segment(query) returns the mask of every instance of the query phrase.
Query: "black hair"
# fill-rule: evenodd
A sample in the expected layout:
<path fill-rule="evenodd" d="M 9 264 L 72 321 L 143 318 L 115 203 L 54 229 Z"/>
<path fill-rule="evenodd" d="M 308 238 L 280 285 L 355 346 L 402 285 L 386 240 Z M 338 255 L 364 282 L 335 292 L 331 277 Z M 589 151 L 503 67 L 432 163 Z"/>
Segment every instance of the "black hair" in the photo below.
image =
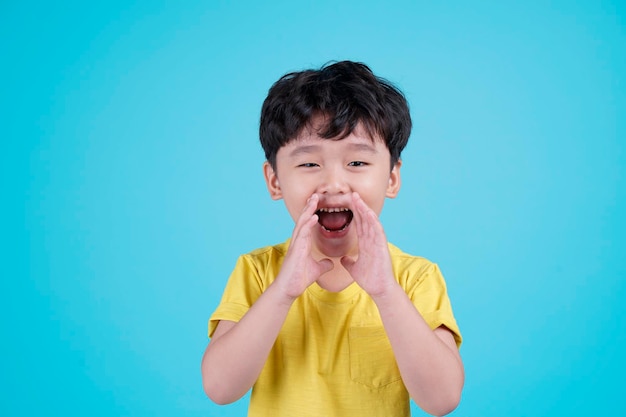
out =
<path fill-rule="evenodd" d="M 342 139 L 351 134 L 360 122 L 372 140 L 378 135 L 385 143 L 390 152 L 392 167 L 400 159 L 400 155 L 407 143 L 412 125 L 407 101 L 403 93 L 388 81 L 374 75 L 370 68 L 361 62 L 342 61 L 322 66 L 319 70 L 307 70 L 289 73 L 281 77 L 270 89 L 262 107 L 260 122 L 260 139 L 267 161 L 276 169 L 276 154 L 280 148 L 298 136 L 312 121 L 315 116 L 323 116 L 323 124 L 317 133 L 320 137 L 328 139 Z"/>

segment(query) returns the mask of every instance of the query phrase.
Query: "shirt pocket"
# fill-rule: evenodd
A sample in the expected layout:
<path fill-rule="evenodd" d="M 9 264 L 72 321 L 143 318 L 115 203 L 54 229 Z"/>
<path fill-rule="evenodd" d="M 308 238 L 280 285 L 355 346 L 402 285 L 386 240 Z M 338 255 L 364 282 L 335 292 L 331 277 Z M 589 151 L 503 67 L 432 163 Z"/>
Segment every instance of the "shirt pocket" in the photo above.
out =
<path fill-rule="evenodd" d="M 349 341 L 350 375 L 353 381 L 375 389 L 383 388 L 390 384 L 401 381 L 401 377 L 391 345 L 383 327 L 379 326 L 374 326 L 370 327 L 350 327 L 348 337 Z"/>

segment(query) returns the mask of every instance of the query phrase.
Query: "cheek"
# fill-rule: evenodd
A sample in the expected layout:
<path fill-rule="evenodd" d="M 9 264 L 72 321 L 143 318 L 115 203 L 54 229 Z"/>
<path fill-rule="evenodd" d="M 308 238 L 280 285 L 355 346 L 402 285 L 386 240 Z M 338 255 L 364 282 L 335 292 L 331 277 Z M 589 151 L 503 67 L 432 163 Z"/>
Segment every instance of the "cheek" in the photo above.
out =
<path fill-rule="evenodd" d="M 389 184 L 389 178 L 382 177 L 378 177 L 378 179 L 372 179 L 366 183 L 361 184 L 358 191 L 361 196 L 369 207 L 378 214 L 381 212 L 386 198 L 386 195 Z"/>
<path fill-rule="evenodd" d="M 364 193 L 373 195 L 380 194 L 384 195 L 390 183 L 390 177 L 383 174 L 382 175 L 367 177 L 369 178 L 362 178 L 358 183 L 358 188 L 364 192 Z"/>
<path fill-rule="evenodd" d="M 283 189 L 283 199 L 286 207 L 292 218 L 296 221 L 300 215 L 308 199 L 312 193 L 308 191 L 308 189 L 303 186 L 298 186 L 294 184 L 293 185 Z"/>

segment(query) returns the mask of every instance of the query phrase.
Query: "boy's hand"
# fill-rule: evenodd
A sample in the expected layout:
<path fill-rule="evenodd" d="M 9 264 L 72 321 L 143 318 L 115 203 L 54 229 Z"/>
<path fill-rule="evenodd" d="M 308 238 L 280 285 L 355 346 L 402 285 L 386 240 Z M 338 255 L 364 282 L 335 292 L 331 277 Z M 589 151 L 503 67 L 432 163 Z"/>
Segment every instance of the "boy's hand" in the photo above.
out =
<path fill-rule="evenodd" d="M 346 268 L 354 280 L 372 297 L 384 295 L 395 283 L 387 241 L 382 225 L 374 211 L 373 212 L 355 191 L 352 195 L 354 222 L 358 239 L 358 257 L 354 259 L 345 255 L 341 260 L 342 265 Z"/>
<path fill-rule="evenodd" d="M 304 291 L 324 273 L 330 271 L 334 266 L 332 261 L 328 259 L 324 259 L 317 261 L 311 256 L 312 242 L 312 230 L 317 225 L 318 217 L 315 213 L 318 204 L 319 198 L 318 194 L 313 194 L 308 200 L 294 228 L 290 244 L 280 271 L 277 277 L 276 282 L 280 287 L 287 298 L 291 302 L 301 295 Z"/>

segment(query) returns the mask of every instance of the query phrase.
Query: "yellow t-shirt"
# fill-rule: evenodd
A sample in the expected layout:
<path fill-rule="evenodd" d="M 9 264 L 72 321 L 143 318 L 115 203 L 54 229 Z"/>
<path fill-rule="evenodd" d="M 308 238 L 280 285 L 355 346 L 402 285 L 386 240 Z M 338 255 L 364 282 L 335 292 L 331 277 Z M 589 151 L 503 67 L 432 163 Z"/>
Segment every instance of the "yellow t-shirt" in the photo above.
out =
<path fill-rule="evenodd" d="M 262 371 L 252 390 L 248 416 L 254 417 L 327 417 L 410 416 L 408 393 L 403 383 L 377 309 L 370 296 L 355 283 L 338 293 L 326 291 L 314 282 L 293 304 Z M 444 280 L 436 264 L 422 258 L 409 255 L 389 243 L 392 264 L 396 278 L 425 320 L 434 329 L 443 325 L 453 332 L 458 347 L 461 343 L 461 336 L 453 315 Z M 220 304 L 209 320 L 209 338 L 220 320 L 239 321 L 278 274 L 289 242 L 263 248 L 240 257 L 229 279 Z"/>

